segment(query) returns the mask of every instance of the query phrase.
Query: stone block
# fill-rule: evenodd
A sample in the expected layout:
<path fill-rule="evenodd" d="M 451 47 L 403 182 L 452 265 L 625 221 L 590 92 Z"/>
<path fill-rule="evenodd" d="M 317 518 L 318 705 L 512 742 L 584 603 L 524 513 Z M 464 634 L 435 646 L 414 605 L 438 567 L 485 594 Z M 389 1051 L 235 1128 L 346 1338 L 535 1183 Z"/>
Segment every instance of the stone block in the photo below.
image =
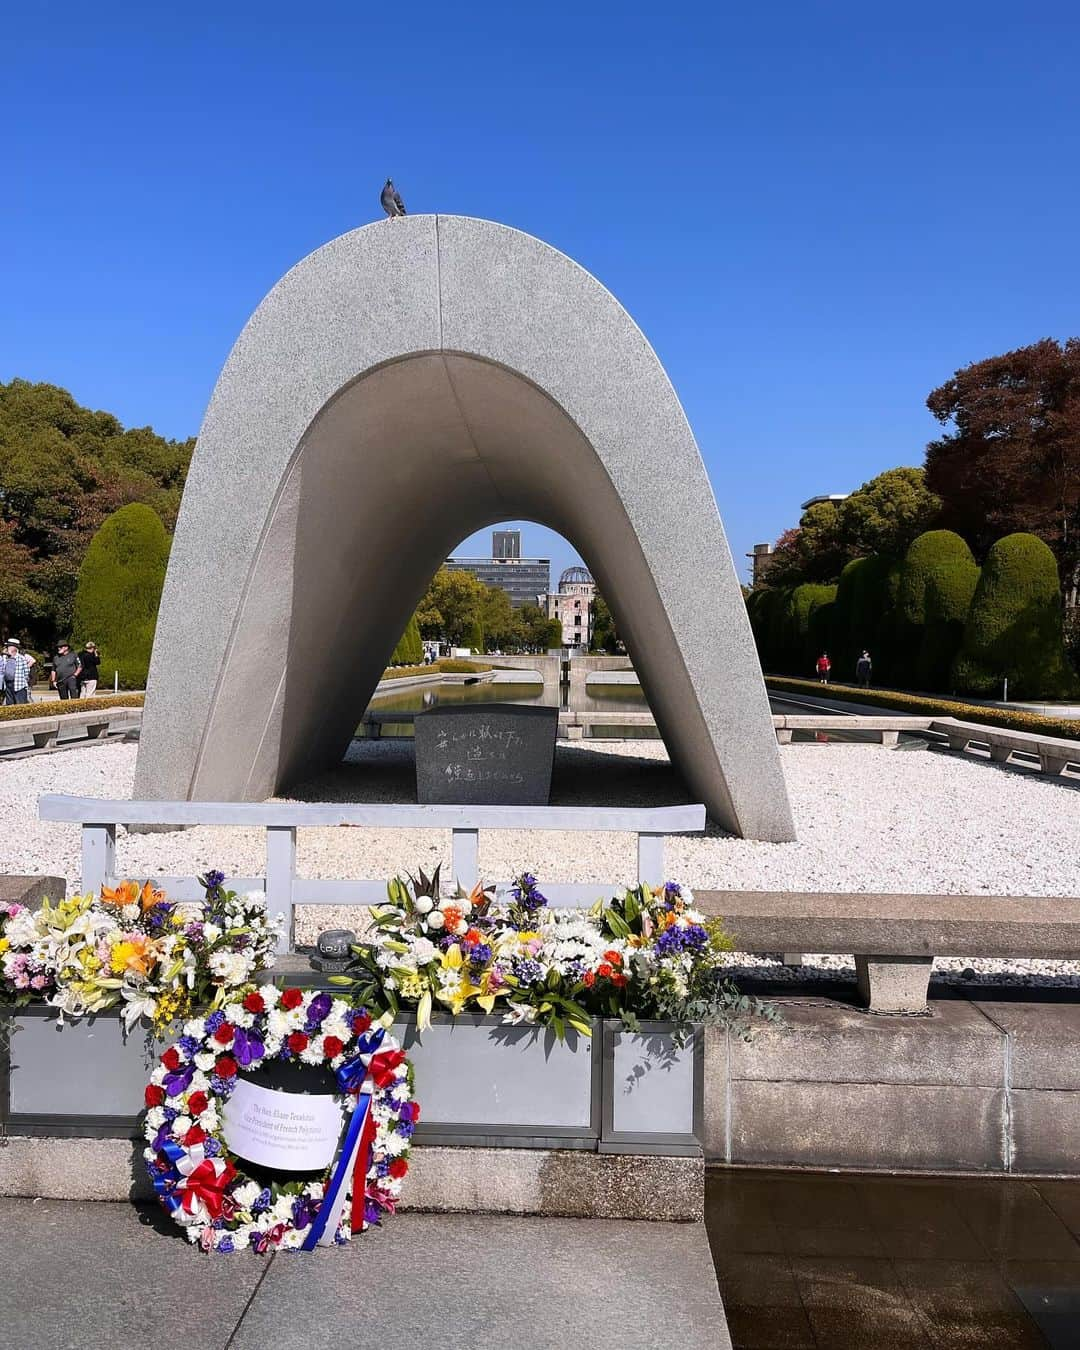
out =
<path fill-rule="evenodd" d="M 796 1003 L 778 999 L 782 1024 L 758 1029 L 748 1044 L 732 1038 L 729 1048 L 732 1079 L 783 1082 L 848 1082 L 1000 1087 L 1004 1080 L 1004 1036 L 965 1000 L 938 1000 L 933 1005 L 933 1016 L 924 1018 L 893 1018 L 873 1016 L 825 999 Z M 709 1078 L 709 1060 L 706 1061 L 706 1083 Z"/>
<path fill-rule="evenodd" d="M 19 904 L 34 908 L 38 907 L 43 899 L 47 898 L 54 902 L 64 899 L 66 895 L 66 878 L 52 876 L 0 875 L 0 901 Z"/>
<path fill-rule="evenodd" d="M 877 1169 L 881 1168 L 986 1171 L 1003 1169 L 1004 1095 L 1002 1089 L 863 1083 L 731 1082 L 731 1162 L 736 1163 Z"/>
<path fill-rule="evenodd" d="M 1014 1089 L 1056 1089 L 1080 1091 L 1080 1003 L 1041 1003 L 981 1002 L 977 1005 L 981 1014 L 1009 1037 L 1009 1084 Z M 1077 1151 L 1080 1156 L 1080 1136 L 1077 1137 Z"/>
<path fill-rule="evenodd" d="M 499 805 L 544 806 L 548 805 L 559 711 L 554 707 L 502 704 L 438 707 L 416 714 L 414 725 L 417 801 L 421 804 Z"/>
<path fill-rule="evenodd" d="M 707 1024 L 704 1030 L 704 1151 L 707 1158 L 727 1161 L 729 1152 L 728 1125 L 729 1038 L 724 1030 Z"/>
<path fill-rule="evenodd" d="M 929 979 L 934 957 L 869 955 L 855 955 L 855 962 L 858 993 L 865 1006 L 876 1012 L 919 1012 L 926 1008 Z"/>
<path fill-rule="evenodd" d="M 1018 1172 L 1046 1172 L 1076 1175 L 1080 1170 L 1080 1091 L 1035 1090 L 1019 1089 L 1011 1092 L 1012 1170 Z"/>

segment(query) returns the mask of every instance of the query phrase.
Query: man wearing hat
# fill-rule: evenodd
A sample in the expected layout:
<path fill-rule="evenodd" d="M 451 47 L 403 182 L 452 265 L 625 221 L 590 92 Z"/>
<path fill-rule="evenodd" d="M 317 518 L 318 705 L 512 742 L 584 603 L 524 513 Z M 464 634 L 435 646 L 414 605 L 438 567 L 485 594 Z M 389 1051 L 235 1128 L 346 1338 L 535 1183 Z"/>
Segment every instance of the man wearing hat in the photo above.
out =
<path fill-rule="evenodd" d="M 3 655 L 0 659 L 0 674 L 2 686 L 2 701 L 3 705 L 25 704 L 29 702 L 30 671 L 35 662 L 33 657 L 23 653 L 19 640 L 10 638 L 5 641 Z"/>
<path fill-rule="evenodd" d="M 72 652 L 68 641 L 61 641 L 58 645 L 57 652 L 53 664 L 54 668 L 50 676 L 50 682 L 58 691 L 61 699 L 74 699 L 79 697 L 78 678 L 82 668 L 78 656 Z"/>

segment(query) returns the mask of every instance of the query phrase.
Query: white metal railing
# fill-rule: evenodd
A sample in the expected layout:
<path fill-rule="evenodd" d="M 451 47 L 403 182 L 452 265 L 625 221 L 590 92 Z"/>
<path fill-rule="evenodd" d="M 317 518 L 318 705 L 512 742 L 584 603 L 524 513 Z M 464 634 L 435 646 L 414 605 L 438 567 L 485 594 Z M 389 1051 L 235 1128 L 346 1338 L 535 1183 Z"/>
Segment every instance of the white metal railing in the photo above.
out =
<path fill-rule="evenodd" d="M 77 824 L 82 828 L 82 890 L 95 890 L 116 880 L 116 830 L 118 826 L 172 828 L 195 826 L 252 826 L 266 831 L 266 876 L 229 879 L 235 889 L 265 889 L 268 911 L 285 913 L 287 921 L 282 950 L 292 950 L 295 938 L 295 904 L 372 905 L 385 899 L 386 880 L 336 880 L 301 878 L 296 875 L 296 832 L 298 828 L 431 828 L 452 830 L 451 874 L 463 886 L 470 888 L 478 881 L 478 838 L 480 829 L 548 830 L 570 832 L 623 832 L 637 835 L 637 881 L 655 885 L 664 881 L 664 842 L 668 834 L 701 832 L 707 816 L 704 805 L 631 808 L 607 807 L 553 807 L 298 803 L 123 801 L 50 794 L 39 797 L 40 819 Z M 618 883 L 544 884 L 544 892 L 557 905 L 583 905 L 617 889 Z M 177 899 L 195 899 L 201 894 L 193 877 L 154 877 L 154 881 Z"/>

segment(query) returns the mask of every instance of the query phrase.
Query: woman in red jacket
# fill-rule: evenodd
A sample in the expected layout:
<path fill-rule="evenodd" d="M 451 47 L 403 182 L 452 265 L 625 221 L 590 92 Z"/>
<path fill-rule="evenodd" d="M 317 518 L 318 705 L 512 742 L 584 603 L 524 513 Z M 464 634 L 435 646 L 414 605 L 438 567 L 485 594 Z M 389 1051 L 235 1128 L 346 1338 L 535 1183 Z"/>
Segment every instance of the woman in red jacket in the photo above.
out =
<path fill-rule="evenodd" d="M 828 684 L 831 670 L 831 663 L 827 653 L 823 652 L 816 662 L 816 670 L 820 684 Z"/>

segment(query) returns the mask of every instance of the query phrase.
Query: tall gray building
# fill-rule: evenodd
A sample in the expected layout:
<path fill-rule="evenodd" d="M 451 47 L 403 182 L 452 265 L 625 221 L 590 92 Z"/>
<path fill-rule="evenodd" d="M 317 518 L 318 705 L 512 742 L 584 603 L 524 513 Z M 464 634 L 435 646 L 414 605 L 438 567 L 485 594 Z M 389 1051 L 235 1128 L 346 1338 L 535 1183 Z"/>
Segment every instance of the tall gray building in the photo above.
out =
<path fill-rule="evenodd" d="M 449 558 L 445 565 L 450 571 L 469 571 L 485 585 L 503 589 L 507 594 L 514 609 L 526 604 L 545 604 L 550 585 L 550 559 L 521 558 L 521 531 L 492 531 L 492 556 L 488 558 Z"/>

